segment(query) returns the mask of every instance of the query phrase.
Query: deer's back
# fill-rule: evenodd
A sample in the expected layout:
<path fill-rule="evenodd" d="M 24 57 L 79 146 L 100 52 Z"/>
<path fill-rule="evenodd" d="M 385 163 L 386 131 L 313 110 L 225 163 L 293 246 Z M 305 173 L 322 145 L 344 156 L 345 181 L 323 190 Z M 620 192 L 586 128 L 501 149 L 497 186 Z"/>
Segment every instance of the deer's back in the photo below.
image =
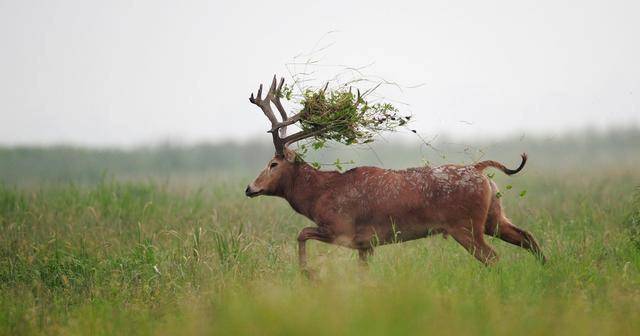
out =
<path fill-rule="evenodd" d="M 457 215 L 462 216 L 486 202 L 490 201 L 490 188 L 489 180 L 472 166 L 445 165 L 438 167 L 423 167 L 400 170 L 390 170 L 373 167 L 358 167 L 333 177 L 326 185 L 325 194 L 321 202 L 325 209 L 350 218 L 356 222 L 371 222 L 379 221 L 388 223 L 389 219 L 399 221 L 418 222 L 448 220 Z"/>

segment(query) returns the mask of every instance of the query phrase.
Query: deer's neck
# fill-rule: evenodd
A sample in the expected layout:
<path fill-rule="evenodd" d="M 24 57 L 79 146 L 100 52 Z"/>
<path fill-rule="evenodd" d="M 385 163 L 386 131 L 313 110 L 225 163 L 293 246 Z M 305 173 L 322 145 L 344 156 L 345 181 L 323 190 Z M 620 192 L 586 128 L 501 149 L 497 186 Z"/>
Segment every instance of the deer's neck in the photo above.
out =
<path fill-rule="evenodd" d="M 317 170 L 305 163 L 302 163 L 297 166 L 292 175 L 288 185 L 284 188 L 282 197 L 286 199 L 294 210 L 313 220 L 315 204 L 319 197 L 323 194 L 327 187 L 330 179 L 335 175 L 340 173 L 334 172 L 325 172 Z"/>

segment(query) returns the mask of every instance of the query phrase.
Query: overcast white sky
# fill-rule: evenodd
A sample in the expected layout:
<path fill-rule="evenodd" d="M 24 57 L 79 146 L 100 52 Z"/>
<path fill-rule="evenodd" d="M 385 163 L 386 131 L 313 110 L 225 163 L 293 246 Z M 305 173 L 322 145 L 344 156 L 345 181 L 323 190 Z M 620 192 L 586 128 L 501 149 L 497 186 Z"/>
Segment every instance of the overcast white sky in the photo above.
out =
<path fill-rule="evenodd" d="M 640 1 L 343 1 L 186 1 L 0 0 L 0 145 L 65 143 L 96 146 L 127 146 L 169 139 L 190 142 L 233 138 L 244 139 L 263 134 L 268 121 L 247 100 L 249 93 L 275 73 L 286 74 L 285 64 L 298 54 L 310 51 L 324 35 L 321 44 L 336 43 L 321 55 L 323 64 L 363 65 L 375 62 L 366 72 L 406 85 L 425 83 L 421 87 L 399 91 L 389 87 L 384 93 L 408 103 L 416 119 L 414 127 L 427 136 L 444 132 L 452 135 L 493 137 L 514 134 L 551 134 L 588 127 L 603 128 L 640 123 Z"/>

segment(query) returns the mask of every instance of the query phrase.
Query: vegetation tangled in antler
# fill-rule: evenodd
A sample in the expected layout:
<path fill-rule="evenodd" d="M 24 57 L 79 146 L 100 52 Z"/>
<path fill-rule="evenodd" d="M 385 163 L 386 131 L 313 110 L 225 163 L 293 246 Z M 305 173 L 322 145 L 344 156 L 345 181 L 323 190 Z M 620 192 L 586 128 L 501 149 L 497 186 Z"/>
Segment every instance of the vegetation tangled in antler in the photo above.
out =
<path fill-rule="evenodd" d="M 300 102 L 301 106 L 299 123 L 303 131 L 314 132 L 316 144 L 322 144 L 326 141 L 331 140 L 347 145 L 370 143 L 375 135 L 383 131 L 394 131 L 397 127 L 405 125 L 410 120 L 411 116 L 402 116 L 394 105 L 387 103 L 371 103 L 365 99 L 373 90 L 366 91 L 363 96 L 358 89 L 355 95 L 350 88 L 342 87 L 331 90 L 327 90 L 328 85 L 318 90 L 306 89 L 303 93 Z M 285 97 L 290 98 L 290 94 Z"/>
<path fill-rule="evenodd" d="M 361 95 L 358 89 L 357 94 L 353 94 L 351 89 L 344 86 L 328 91 L 328 84 L 320 90 L 304 89 L 299 100 L 302 109 L 293 115 L 288 114 L 280 100 L 282 97 L 292 101 L 292 88 L 284 85 L 284 77 L 280 81 L 274 76 L 270 87 L 263 98 L 263 88 L 261 84 L 255 96 L 252 92 L 249 101 L 259 107 L 272 124 L 269 131 L 272 135 L 276 155 L 284 155 L 286 148 L 293 143 L 308 139 L 314 139 L 313 148 L 317 149 L 323 147 L 326 141 L 331 140 L 348 145 L 368 143 L 373 141 L 373 136 L 382 131 L 392 131 L 396 128 L 404 125 L 410 120 L 410 116 L 401 116 L 397 108 L 389 103 L 371 103 L 364 98 L 375 90 L 377 86 Z M 298 124 L 301 130 L 293 134 L 287 135 L 287 126 Z M 276 107 L 282 120 L 278 120 L 271 106 Z"/>

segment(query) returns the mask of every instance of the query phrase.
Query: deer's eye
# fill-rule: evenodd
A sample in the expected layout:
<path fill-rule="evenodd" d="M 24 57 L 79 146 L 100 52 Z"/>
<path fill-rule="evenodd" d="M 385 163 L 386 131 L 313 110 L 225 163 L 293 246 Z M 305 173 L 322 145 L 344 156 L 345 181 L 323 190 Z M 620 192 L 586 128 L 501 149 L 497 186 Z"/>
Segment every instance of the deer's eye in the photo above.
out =
<path fill-rule="evenodd" d="M 273 162 L 270 164 L 270 168 L 273 168 L 277 166 L 279 164 L 277 162 Z"/>

